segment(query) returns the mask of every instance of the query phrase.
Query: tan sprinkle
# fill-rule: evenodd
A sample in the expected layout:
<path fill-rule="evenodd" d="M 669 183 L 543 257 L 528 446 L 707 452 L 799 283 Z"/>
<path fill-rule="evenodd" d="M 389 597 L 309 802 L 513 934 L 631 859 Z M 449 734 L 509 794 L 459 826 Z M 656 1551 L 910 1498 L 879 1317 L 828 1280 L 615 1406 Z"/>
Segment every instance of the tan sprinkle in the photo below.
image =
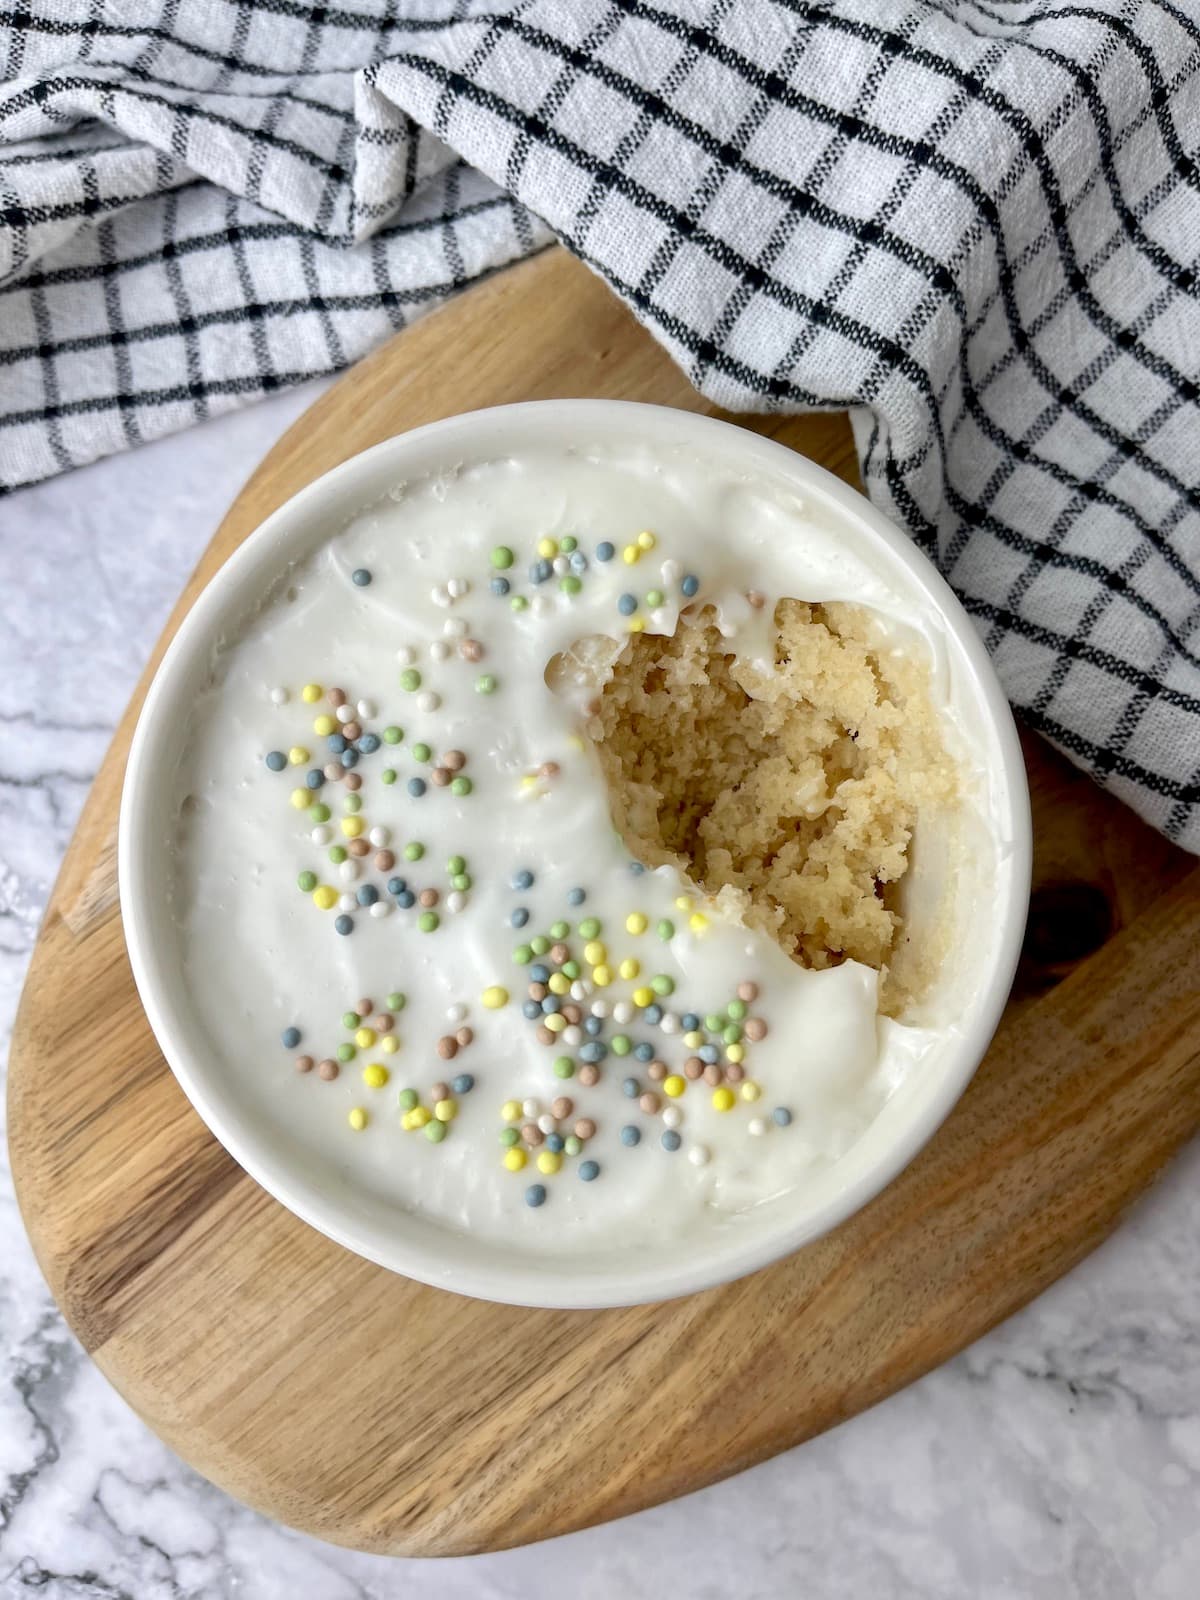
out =
<path fill-rule="evenodd" d="M 482 659 L 484 652 L 483 646 L 477 639 L 467 638 L 462 641 L 459 647 L 459 652 L 462 658 L 470 662 L 477 662 Z"/>
<path fill-rule="evenodd" d="M 374 865 L 380 872 L 389 872 L 395 865 L 395 853 L 389 849 L 380 849 L 374 857 Z"/>
<path fill-rule="evenodd" d="M 667 1069 L 665 1063 L 659 1060 L 652 1060 L 647 1069 L 647 1074 L 651 1081 L 656 1082 L 662 1082 L 667 1075 Z"/>
<path fill-rule="evenodd" d="M 434 1083 L 431 1087 L 429 1093 L 430 1100 L 435 1103 L 450 1098 L 450 1090 L 447 1084 L 439 1081 Z"/>
<path fill-rule="evenodd" d="M 458 1053 L 458 1045 L 456 1039 L 452 1036 L 447 1035 L 440 1038 L 437 1042 L 436 1048 L 438 1056 L 445 1060 L 452 1059 Z"/>
<path fill-rule="evenodd" d="M 743 1030 L 746 1038 L 755 1042 L 759 1041 L 766 1037 L 768 1032 L 767 1024 L 760 1018 L 754 1017 L 746 1020 Z"/>
<path fill-rule="evenodd" d="M 548 1046 L 555 1043 L 555 1034 L 542 1024 L 536 1030 L 535 1036 L 539 1043 Z"/>
<path fill-rule="evenodd" d="M 360 836 L 349 841 L 347 848 L 349 854 L 357 858 L 365 857 L 369 853 L 370 847 L 368 840 Z"/>
<path fill-rule="evenodd" d="M 457 1031 L 455 1036 L 457 1042 L 460 1047 L 465 1048 L 473 1042 L 473 1030 L 467 1026 L 462 1026 Z"/>
<path fill-rule="evenodd" d="M 754 590 L 746 591 L 746 598 L 748 602 L 753 609 L 759 610 L 763 608 L 765 604 L 765 597 L 761 592 Z"/>
<path fill-rule="evenodd" d="M 559 764 L 555 762 L 545 762 L 538 768 L 538 775 L 544 779 L 552 779 L 558 776 L 561 770 Z"/>
<path fill-rule="evenodd" d="M 562 1007 L 561 1013 L 568 1024 L 578 1026 L 582 1020 L 582 1012 L 580 1007 L 576 1004 L 572 1002 Z"/>
<path fill-rule="evenodd" d="M 716 1064 L 705 1066 L 703 1074 L 704 1081 L 712 1086 L 716 1086 L 720 1084 L 723 1076 L 721 1067 Z"/>
<path fill-rule="evenodd" d="M 574 1108 L 573 1101 L 568 1097 L 557 1097 L 553 1102 L 551 1108 L 553 1116 L 560 1120 L 567 1118 L 572 1114 Z"/>
<path fill-rule="evenodd" d="M 345 704 L 347 698 L 344 692 L 340 688 L 332 687 L 327 692 L 327 697 L 330 703 L 334 708 L 338 708 Z"/>
<path fill-rule="evenodd" d="M 339 763 L 331 762 L 324 767 L 324 776 L 329 781 L 337 781 L 343 777 L 344 770 Z"/>
<path fill-rule="evenodd" d="M 328 1058 L 319 1062 L 317 1069 L 319 1077 L 326 1081 L 331 1081 L 337 1078 L 339 1073 L 339 1066 L 336 1060 Z"/>
<path fill-rule="evenodd" d="M 747 1003 L 754 1001 L 758 995 L 758 985 L 750 981 L 744 981 L 737 986 L 736 994 L 738 998 Z"/>
<path fill-rule="evenodd" d="M 437 906 L 439 899 L 438 891 L 432 888 L 427 888 L 420 891 L 418 898 L 419 904 L 424 908 L 428 909 Z"/>
<path fill-rule="evenodd" d="M 380 1013 L 373 1019 L 371 1026 L 380 1034 L 390 1033 L 394 1027 L 394 1017 L 387 1013 Z"/>
<path fill-rule="evenodd" d="M 314 1063 L 313 1058 L 307 1054 L 296 1057 L 295 1066 L 298 1073 L 307 1073 L 312 1070 Z"/>
<path fill-rule="evenodd" d="M 342 732 L 346 739 L 352 741 L 358 739 L 361 735 L 362 731 L 361 726 L 356 720 L 350 720 L 342 725 Z"/>
<path fill-rule="evenodd" d="M 599 1068 L 591 1063 L 583 1065 L 579 1069 L 578 1076 L 580 1084 L 585 1087 L 591 1087 L 598 1083 L 600 1076 Z"/>
<path fill-rule="evenodd" d="M 596 1128 L 595 1122 L 589 1118 L 581 1118 L 574 1125 L 574 1134 L 582 1140 L 587 1140 L 595 1134 Z"/>
<path fill-rule="evenodd" d="M 555 943 L 549 951 L 551 962 L 557 966 L 561 966 L 569 959 L 570 953 L 569 947 L 564 943 Z"/>
<path fill-rule="evenodd" d="M 433 768 L 430 774 L 430 778 L 433 784 L 438 787 L 445 787 L 451 782 L 451 774 L 448 768 L 438 766 Z"/>
<path fill-rule="evenodd" d="M 342 780 L 351 792 L 356 792 L 361 788 L 362 782 L 362 778 L 359 773 L 352 771 L 345 771 Z"/>
<path fill-rule="evenodd" d="M 638 1104 L 643 1113 L 654 1114 L 659 1109 L 659 1096 L 652 1092 L 646 1091 L 638 1098 Z"/>
<path fill-rule="evenodd" d="M 534 982 L 529 984 L 528 989 L 529 998 L 540 1003 L 546 996 L 548 992 L 547 986 L 539 982 Z"/>
<path fill-rule="evenodd" d="M 741 1064 L 731 1063 L 724 1068 L 724 1074 L 727 1081 L 735 1084 L 741 1081 L 744 1076 L 744 1068 Z"/>
<path fill-rule="evenodd" d="M 704 1064 L 698 1056 L 691 1056 L 685 1061 L 683 1069 L 685 1077 L 693 1082 L 703 1075 Z"/>
<path fill-rule="evenodd" d="M 521 1135 L 524 1142 L 532 1147 L 541 1143 L 544 1136 L 535 1123 L 530 1122 L 523 1125 Z"/>
<path fill-rule="evenodd" d="M 441 758 L 440 765 L 453 772 L 459 771 L 466 764 L 466 757 L 460 750 L 452 749 L 444 754 Z"/>

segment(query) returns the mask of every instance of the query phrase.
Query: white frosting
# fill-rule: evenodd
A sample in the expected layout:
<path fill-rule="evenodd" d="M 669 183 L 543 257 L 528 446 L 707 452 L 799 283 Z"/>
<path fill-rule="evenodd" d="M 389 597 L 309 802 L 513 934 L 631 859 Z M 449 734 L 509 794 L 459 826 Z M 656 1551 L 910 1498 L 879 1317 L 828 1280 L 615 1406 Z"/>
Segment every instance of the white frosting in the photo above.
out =
<path fill-rule="evenodd" d="M 285 575 L 237 637 L 214 642 L 211 683 L 198 698 L 178 782 L 179 831 L 171 892 L 189 993 L 221 1065 L 261 1114 L 286 1126 L 292 1142 L 379 1202 L 538 1251 L 606 1249 L 720 1227 L 827 1172 L 912 1074 L 932 1071 L 979 971 L 963 973 L 916 1027 L 876 1018 L 876 974 L 852 961 L 822 974 L 799 970 L 764 936 L 730 922 L 670 868 L 637 875 L 612 827 L 599 762 L 579 733 L 579 704 L 545 684 L 547 662 L 584 636 L 625 634 L 618 596 L 635 593 L 649 630 L 673 630 L 687 573 L 700 577 L 700 599 L 715 602 L 731 648 L 767 670 L 770 608 L 754 611 L 744 593 L 855 601 L 876 610 L 894 648 L 925 653 L 978 832 L 968 890 L 986 888 L 996 865 L 985 760 L 957 706 L 958 688 L 933 605 L 893 589 L 852 544 L 811 518 L 792 492 L 683 451 L 597 448 L 465 463 L 448 475 L 400 484 Z M 768 1022 L 767 1038 L 746 1044 L 745 1071 L 763 1097 L 720 1113 L 706 1084 L 692 1081 L 666 1117 L 646 1114 L 621 1089 L 627 1076 L 662 1095 L 639 1060 L 608 1055 L 593 1089 L 554 1077 L 552 1061 L 580 1049 L 540 1045 L 522 1010 L 529 970 L 513 964 L 513 948 L 563 918 L 586 976 L 577 924 L 597 917 L 611 965 L 636 957 L 643 975 L 585 996 L 614 1008 L 658 972 L 674 979 L 665 1026 L 605 1019 L 604 1042 L 623 1031 L 677 1071 L 691 1052 L 670 1017 L 721 1009 L 744 979 L 761 989 L 749 1012 Z M 344 784 L 328 782 L 315 796 L 333 811 L 323 824 L 288 802 L 306 770 L 332 759 L 312 722 L 332 707 L 301 699 L 304 684 L 341 687 L 369 730 L 400 725 L 404 741 L 360 758 L 362 820 L 399 858 L 391 872 L 327 861 L 330 844 L 342 843 Z M 598 1131 L 555 1175 L 505 1170 L 499 1138 L 504 1101 L 535 1099 L 542 1115 L 563 1094 Z M 406 994 L 396 1055 L 364 1050 L 330 1083 L 294 1070 L 296 1054 L 328 1057 L 348 1036 L 340 1017 L 362 995 L 381 1009 L 390 990 Z M 461 1073 L 476 1079 L 441 1144 L 401 1127 L 397 1093 Z M 571 535 L 588 561 L 580 594 L 563 594 L 557 573 L 540 586 L 528 579 L 537 540 Z M 432 786 L 415 799 L 406 781 L 431 773 L 411 752 L 420 743 L 466 753 L 470 795 Z M 440 892 L 436 932 L 418 931 L 419 906 L 399 910 L 385 885 L 394 875 Z M 533 603 L 520 614 L 490 591 L 490 551 L 501 544 L 517 553 L 507 579 Z M 321 912 L 296 881 L 307 868 L 342 896 L 339 908 Z M 453 1061 L 438 1060 L 434 1041 L 467 1023 L 476 1037 Z M 301 746 L 312 758 L 281 773 L 267 769 L 265 754 Z M 472 883 L 451 902 L 446 861 L 463 855 Z M 641 530 L 653 530 L 656 546 L 629 567 L 620 554 Z M 675 901 L 690 893 L 709 925 L 695 933 Z M 373 1061 L 388 1067 L 386 1087 L 366 1088 L 360 1070 Z M 480 1003 L 487 986 L 503 985 L 511 1000 L 497 1011 Z M 380 902 L 366 909 L 354 898 L 365 882 L 379 886 Z M 547 1204 L 531 1210 L 524 1195 L 533 1182 L 546 1186 Z M 398 682 L 405 665 L 420 673 L 420 687 L 406 693 Z M 352 907 L 353 933 L 334 932 L 340 906 Z M 589 1158 L 602 1167 L 597 1181 L 580 1182 L 578 1167 Z M 355 1132 L 347 1118 L 354 1106 L 368 1111 L 367 1127 Z M 646 933 L 625 932 L 631 911 L 648 918 Z M 303 1032 L 297 1050 L 279 1042 L 289 1024 Z M 674 1123 L 682 1145 L 672 1154 L 660 1142 Z M 415 864 L 400 855 L 414 838 L 426 847 Z M 527 892 L 511 887 L 518 869 L 535 874 Z M 621 1127 L 641 1129 L 636 1149 L 621 1144 Z M 478 663 L 460 654 L 471 639 L 485 647 Z M 677 928 L 666 944 L 654 932 L 664 917 Z M 618 551 L 606 565 L 594 553 L 605 539 Z M 644 594 L 663 589 L 663 605 L 648 613 Z M 498 680 L 493 694 L 477 692 L 483 673 Z M 524 929 L 510 925 L 516 907 L 531 913 Z M 524 782 L 548 761 L 558 775 Z M 771 1120 L 776 1106 L 792 1113 L 787 1128 Z"/>

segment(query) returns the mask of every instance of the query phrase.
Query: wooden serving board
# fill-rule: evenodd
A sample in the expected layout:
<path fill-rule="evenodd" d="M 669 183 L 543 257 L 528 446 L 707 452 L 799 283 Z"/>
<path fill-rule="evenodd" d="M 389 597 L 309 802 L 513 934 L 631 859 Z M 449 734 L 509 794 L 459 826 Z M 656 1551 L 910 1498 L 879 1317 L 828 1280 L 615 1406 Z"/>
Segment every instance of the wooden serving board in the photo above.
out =
<path fill-rule="evenodd" d="M 118 798 L 132 728 L 152 666 L 204 581 L 268 512 L 333 464 L 397 431 L 463 409 L 529 398 L 603 395 L 709 409 L 598 280 L 562 251 L 549 252 L 478 287 L 350 371 L 277 445 L 238 497 L 179 603 L 96 781 L 50 903 L 18 1016 L 9 1087 L 12 1159 L 22 1210 L 43 1270 L 69 1322 L 104 1372 L 151 1427 L 201 1472 L 262 1511 L 334 1542 L 392 1554 L 468 1553 L 536 1540 L 639 1509 L 733 1473 L 844 1419 L 935 1366 L 1034 1295 L 1096 1246 L 1200 1122 L 1200 868 L 1035 741 L 1027 743 L 1036 847 L 1032 922 L 1016 992 L 986 1062 L 957 1110 L 920 1159 L 871 1206 L 828 1238 L 752 1278 L 672 1304 L 595 1313 L 531 1311 L 480 1303 L 419 1286 L 354 1257 L 291 1216 L 241 1171 L 194 1115 L 158 1052 L 132 986 L 118 910 L 114 849 Z M 855 479 L 845 417 L 740 419 Z"/>

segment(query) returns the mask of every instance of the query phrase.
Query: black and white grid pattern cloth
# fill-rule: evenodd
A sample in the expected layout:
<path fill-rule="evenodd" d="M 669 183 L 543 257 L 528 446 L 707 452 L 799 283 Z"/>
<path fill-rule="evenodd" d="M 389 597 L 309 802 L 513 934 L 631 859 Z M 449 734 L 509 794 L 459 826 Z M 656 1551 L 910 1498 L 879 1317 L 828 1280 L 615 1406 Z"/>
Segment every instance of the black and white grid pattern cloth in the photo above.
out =
<path fill-rule="evenodd" d="M 0 31 L 8 66 L 0 99 L 0 484 L 28 482 L 345 363 L 453 290 L 557 236 L 601 273 L 712 400 L 739 409 L 851 408 L 868 492 L 935 557 L 975 618 L 1021 715 L 1171 837 L 1200 852 L 1200 138 L 1200 4 L 1187 0 L 407 0 L 310 6 L 299 0 L 158 0 L 156 5 L 34 0 Z"/>

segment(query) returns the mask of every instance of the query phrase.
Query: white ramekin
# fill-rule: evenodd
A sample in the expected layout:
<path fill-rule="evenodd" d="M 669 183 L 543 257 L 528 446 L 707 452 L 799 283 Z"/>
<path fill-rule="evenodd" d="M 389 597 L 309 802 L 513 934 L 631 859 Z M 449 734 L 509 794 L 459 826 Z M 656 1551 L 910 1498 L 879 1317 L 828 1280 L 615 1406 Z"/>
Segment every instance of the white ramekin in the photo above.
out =
<path fill-rule="evenodd" d="M 774 441 L 710 418 L 670 409 L 612 401 L 579 400 L 516 405 L 461 415 L 400 435 L 353 458 L 304 489 L 267 519 L 215 575 L 180 627 L 149 690 L 132 743 L 121 803 L 118 858 L 121 908 L 131 965 L 146 1015 L 168 1063 L 195 1109 L 234 1158 L 282 1204 L 335 1241 L 388 1268 L 443 1288 L 510 1303 L 571 1308 L 631 1304 L 699 1291 L 764 1266 L 830 1230 L 868 1202 L 909 1163 L 949 1113 L 980 1063 L 1005 1005 L 1019 954 L 1028 902 L 1031 844 L 1026 774 L 1011 714 L 978 634 L 957 599 L 926 557 L 863 497 L 820 467 Z M 832 1170 L 837 1176 L 807 1204 L 758 1209 L 776 1214 L 727 1231 L 721 1239 L 648 1265 L 638 1252 L 599 1271 L 505 1253 L 411 1216 L 382 1218 L 324 1171 L 306 1168 L 284 1154 L 270 1127 L 229 1096 L 183 992 L 162 844 L 172 778 L 172 741 L 186 725 L 191 695 L 210 658 L 212 645 L 288 565 L 305 555 L 398 480 L 561 437 L 675 444 L 722 456 L 744 472 L 786 479 L 813 510 L 850 529 L 877 554 L 880 567 L 930 605 L 941 621 L 959 692 L 985 749 L 992 811 L 1004 847 L 984 917 L 993 934 L 985 973 L 967 997 L 936 1080 L 894 1108 L 890 1101 L 876 1124 Z"/>

